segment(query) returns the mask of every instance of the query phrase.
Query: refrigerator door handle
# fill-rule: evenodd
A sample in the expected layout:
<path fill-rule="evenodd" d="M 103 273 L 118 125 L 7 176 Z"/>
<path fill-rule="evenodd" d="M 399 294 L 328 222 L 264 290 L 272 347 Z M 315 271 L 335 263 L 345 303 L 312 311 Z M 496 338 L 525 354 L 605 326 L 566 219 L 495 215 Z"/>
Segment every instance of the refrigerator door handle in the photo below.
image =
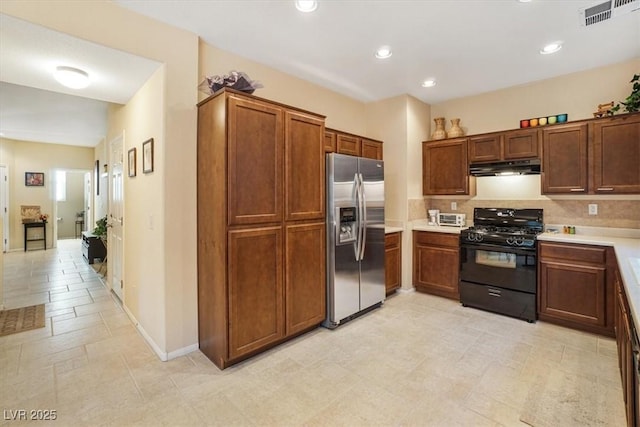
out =
<path fill-rule="evenodd" d="M 362 212 L 361 219 L 361 244 L 360 255 L 359 260 L 363 260 L 365 253 L 366 239 L 367 216 L 365 188 L 362 174 L 359 174 L 359 183 L 361 198 L 360 196 L 360 201 Z"/>
<path fill-rule="evenodd" d="M 356 261 L 359 261 L 360 249 L 361 242 L 360 235 L 360 214 L 361 216 L 360 207 L 361 202 L 360 199 L 360 189 L 359 185 L 358 174 L 355 172 L 354 177 L 353 198 L 355 199 L 355 203 L 357 211 L 356 214 L 356 221 L 355 226 L 358 228 L 355 230 L 356 236 L 356 240 L 353 245 L 354 245 L 354 256 Z"/>

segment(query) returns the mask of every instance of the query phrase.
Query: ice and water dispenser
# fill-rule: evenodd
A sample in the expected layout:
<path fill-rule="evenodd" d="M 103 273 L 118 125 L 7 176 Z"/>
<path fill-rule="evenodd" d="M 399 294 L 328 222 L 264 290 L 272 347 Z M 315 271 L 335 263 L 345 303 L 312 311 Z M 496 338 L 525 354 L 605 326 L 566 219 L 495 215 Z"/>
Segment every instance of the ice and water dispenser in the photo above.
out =
<path fill-rule="evenodd" d="M 336 216 L 340 222 L 336 228 L 336 244 L 338 245 L 353 242 L 355 242 L 357 238 L 357 228 L 356 223 L 357 219 L 356 214 L 356 207 L 353 206 L 349 207 L 340 207 L 336 208 L 337 214 Z"/>

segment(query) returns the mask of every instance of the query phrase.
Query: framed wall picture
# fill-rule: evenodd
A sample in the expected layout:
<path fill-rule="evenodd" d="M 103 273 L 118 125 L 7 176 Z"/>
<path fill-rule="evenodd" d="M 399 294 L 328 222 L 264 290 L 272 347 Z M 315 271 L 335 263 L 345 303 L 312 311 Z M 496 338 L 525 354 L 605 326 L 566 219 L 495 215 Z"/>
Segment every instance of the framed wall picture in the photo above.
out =
<path fill-rule="evenodd" d="M 100 196 L 100 169 L 99 171 L 100 165 L 99 160 L 95 160 L 95 180 L 96 196 Z"/>
<path fill-rule="evenodd" d="M 135 177 L 136 175 L 136 147 L 132 148 L 128 151 L 128 176 L 131 177 Z"/>
<path fill-rule="evenodd" d="M 143 143 L 142 147 L 143 153 L 143 173 L 150 173 L 154 171 L 154 142 L 153 137 Z"/>
<path fill-rule="evenodd" d="M 44 173 L 40 172 L 25 172 L 25 186 L 44 186 Z"/>

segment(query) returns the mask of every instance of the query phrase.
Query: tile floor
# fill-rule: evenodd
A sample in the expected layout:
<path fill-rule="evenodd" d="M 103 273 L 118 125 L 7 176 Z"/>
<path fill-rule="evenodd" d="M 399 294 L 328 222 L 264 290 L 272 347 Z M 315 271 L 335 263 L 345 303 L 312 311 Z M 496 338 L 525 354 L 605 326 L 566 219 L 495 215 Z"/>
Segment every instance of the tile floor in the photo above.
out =
<path fill-rule="evenodd" d="M 0 398 L 3 414 L 0 425 L 28 424 L 10 420 L 17 410 L 49 410 L 56 411 L 56 425 L 75 426 L 279 425 L 331 426 L 335 425 L 514 426 L 537 425 L 593 425 L 624 426 L 624 411 L 614 341 L 540 322 L 528 323 L 460 306 L 453 301 L 418 293 L 399 294 L 387 300 L 383 307 L 334 331 L 318 329 L 222 372 L 198 351 L 168 362 L 159 361 L 95 273 L 80 257 L 80 240 L 61 241 L 57 250 L 5 253 L 5 304 L 7 308 L 45 302 L 48 322 L 45 328 L 0 338 Z M 534 418 L 547 410 L 549 417 Z"/>

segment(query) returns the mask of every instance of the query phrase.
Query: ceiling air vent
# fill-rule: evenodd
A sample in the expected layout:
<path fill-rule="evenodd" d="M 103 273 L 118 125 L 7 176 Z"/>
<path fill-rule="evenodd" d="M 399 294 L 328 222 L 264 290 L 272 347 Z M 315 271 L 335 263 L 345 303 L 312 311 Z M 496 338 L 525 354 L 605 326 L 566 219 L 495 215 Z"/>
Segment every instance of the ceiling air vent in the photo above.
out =
<path fill-rule="evenodd" d="M 611 0 L 586 8 L 580 9 L 580 20 L 581 26 L 589 26 L 636 11 L 640 9 L 640 0 Z"/>

